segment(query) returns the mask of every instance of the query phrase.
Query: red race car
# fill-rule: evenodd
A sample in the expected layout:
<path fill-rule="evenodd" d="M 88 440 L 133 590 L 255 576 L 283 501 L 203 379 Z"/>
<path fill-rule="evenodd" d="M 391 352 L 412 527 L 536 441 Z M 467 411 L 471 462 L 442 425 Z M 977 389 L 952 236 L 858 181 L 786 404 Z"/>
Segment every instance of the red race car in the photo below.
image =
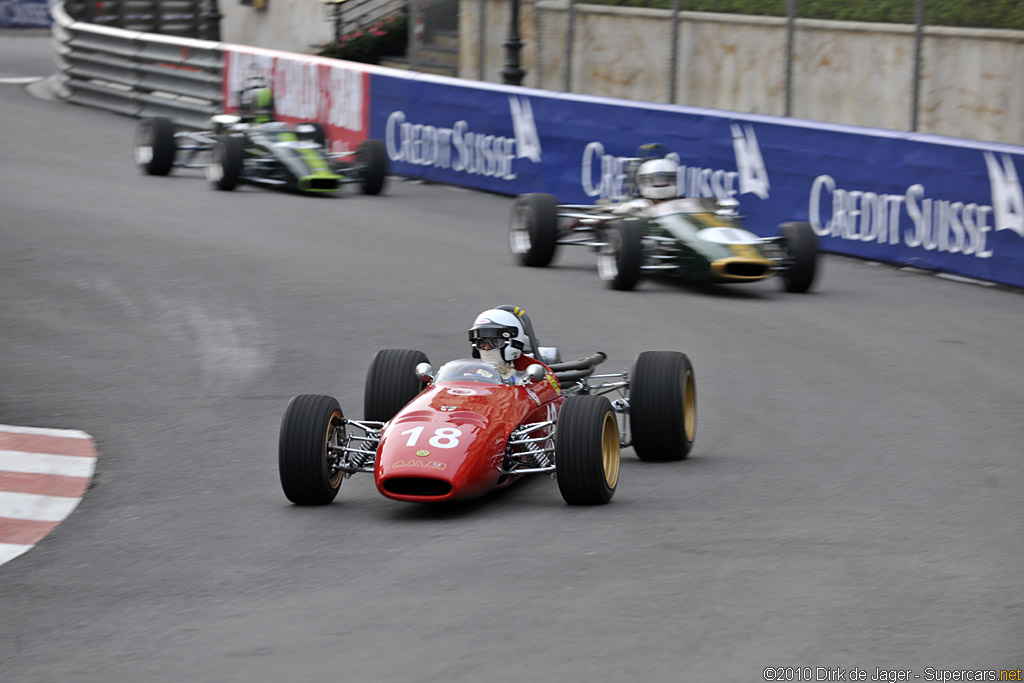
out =
<path fill-rule="evenodd" d="M 563 498 L 570 505 L 606 504 L 611 499 L 618 483 L 620 448 L 631 445 L 642 460 L 682 460 L 691 451 L 696 429 L 696 393 L 693 369 L 685 353 L 670 351 L 641 352 L 631 370 L 612 374 L 593 374 L 606 357 L 604 353 L 562 363 L 556 348 L 539 346 L 529 319 L 519 307 L 503 306 L 480 313 L 469 332 L 474 357 L 447 362 L 435 373 L 423 352 L 403 349 L 379 350 L 369 368 L 365 390 L 363 420 L 346 419 L 335 397 L 303 394 L 292 398 L 282 420 L 279 443 L 279 472 L 284 494 L 296 505 L 324 505 L 334 500 L 343 480 L 358 472 L 373 473 L 379 493 L 394 500 L 421 502 L 468 500 L 509 485 L 527 474 L 546 474 L 556 479 Z"/>

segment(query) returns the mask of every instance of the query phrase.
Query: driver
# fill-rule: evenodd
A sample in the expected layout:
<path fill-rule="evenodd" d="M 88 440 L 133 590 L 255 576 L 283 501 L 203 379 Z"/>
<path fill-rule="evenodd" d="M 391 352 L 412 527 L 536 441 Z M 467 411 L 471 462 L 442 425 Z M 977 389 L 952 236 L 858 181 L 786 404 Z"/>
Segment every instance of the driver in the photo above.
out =
<path fill-rule="evenodd" d="M 646 161 L 642 163 L 637 172 L 637 183 L 642 196 L 654 203 L 670 199 L 677 199 L 680 195 L 677 188 L 677 181 L 678 163 L 670 158 L 660 158 Z"/>
<path fill-rule="evenodd" d="M 512 312 L 499 309 L 489 309 L 478 315 L 468 333 L 471 344 L 478 353 L 480 358 L 495 367 L 503 381 L 521 383 L 516 362 L 527 363 L 522 358 L 523 351 L 526 347 L 526 338 L 523 332 L 521 321 Z"/>
<path fill-rule="evenodd" d="M 274 118 L 274 102 L 273 91 L 262 78 L 254 78 L 239 94 L 239 113 L 242 117 L 243 121 L 257 124 L 273 122 Z"/>

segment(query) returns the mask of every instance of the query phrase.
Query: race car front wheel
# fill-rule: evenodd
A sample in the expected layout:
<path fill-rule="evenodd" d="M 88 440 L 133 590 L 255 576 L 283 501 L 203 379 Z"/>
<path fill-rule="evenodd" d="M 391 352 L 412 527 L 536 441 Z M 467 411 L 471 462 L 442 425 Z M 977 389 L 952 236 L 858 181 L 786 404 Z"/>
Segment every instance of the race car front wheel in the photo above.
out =
<path fill-rule="evenodd" d="M 286 497 L 292 502 L 299 505 L 324 505 L 334 500 L 344 477 L 338 466 L 345 440 L 345 428 L 343 415 L 337 400 L 330 396 L 316 395 L 300 395 L 292 398 L 288 405 L 281 424 L 279 440 L 279 472 L 281 484 Z"/>
<path fill-rule="evenodd" d="M 235 190 L 240 178 L 242 169 L 244 152 L 244 144 L 241 138 L 233 136 L 222 136 L 217 141 L 213 149 L 211 162 L 206 168 L 206 175 L 207 179 L 215 189 L 225 191 Z"/>
<path fill-rule="evenodd" d="M 509 226 L 509 242 L 512 255 L 523 265 L 534 267 L 545 267 L 550 264 L 556 252 L 558 236 L 558 224 L 557 201 L 554 195 L 542 193 L 529 193 L 518 196 L 514 204 Z"/>
<path fill-rule="evenodd" d="M 813 284 L 816 276 L 817 266 L 817 238 L 810 224 L 805 222 L 783 223 L 780 227 L 784 241 L 789 266 L 782 273 L 782 279 L 785 289 L 790 292 L 799 293 L 807 292 Z"/>
<path fill-rule="evenodd" d="M 427 356 L 421 351 L 405 349 L 386 349 L 378 351 L 373 359 L 367 373 L 364 396 L 364 419 L 368 421 L 387 422 L 424 389 L 426 384 L 416 375 L 416 367 L 421 363 L 429 363 Z"/>
<path fill-rule="evenodd" d="M 361 187 L 363 194 L 370 195 L 379 195 L 384 188 L 388 170 L 388 156 L 383 142 L 378 139 L 367 139 L 360 146 L 357 153 L 357 159 L 362 164 Z"/>
<path fill-rule="evenodd" d="M 697 415 L 697 402 L 694 370 L 686 354 L 674 351 L 647 351 L 639 355 L 630 374 L 630 422 L 634 451 L 641 460 L 652 461 L 682 460 L 689 454 L 695 438 Z"/>
<path fill-rule="evenodd" d="M 134 144 L 134 154 L 135 162 L 144 173 L 149 175 L 166 176 L 172 170 L 176 152 L 176 143 L 174 126 L 170 119 L 163 117 L 144 118 L 139 122 L 136 132 Z"/>
<path fill-rule="evenodd" d="M 620 447 L 617 421 L 611 404 L 606 397 L 594 395 L 574 395 L 566 398 L 559 413 L 555 439 L 556 469 L 558 486 L 565 502 L 571 505 L 594 505 L 608 503 L 614 494 L 618 481 L 620 461 Z"/>
<path fill-rule="evenodd" d="M 600 279 L 613 289 L 626 291 L 632 290 L 636 285 L 641 275 L 643 231 L 640 222 L 634 219 L 626 219 L 617 222 L 606 230 L 605 246 L 601 247 L 598 257 L 598 274 Z"/>

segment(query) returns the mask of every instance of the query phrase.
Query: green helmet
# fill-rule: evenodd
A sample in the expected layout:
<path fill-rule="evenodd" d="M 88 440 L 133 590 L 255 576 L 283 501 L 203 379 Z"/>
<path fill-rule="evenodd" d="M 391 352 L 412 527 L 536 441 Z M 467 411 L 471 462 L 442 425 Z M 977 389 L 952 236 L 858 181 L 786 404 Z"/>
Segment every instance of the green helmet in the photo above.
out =
<path fill-rule="evenodd" d="M 244 117 L 256 123 L 265 123 L 274 120 L 273 90 L 266 86 L 259 86 L 243 90 L 240 99 L 240 110 Z"/>

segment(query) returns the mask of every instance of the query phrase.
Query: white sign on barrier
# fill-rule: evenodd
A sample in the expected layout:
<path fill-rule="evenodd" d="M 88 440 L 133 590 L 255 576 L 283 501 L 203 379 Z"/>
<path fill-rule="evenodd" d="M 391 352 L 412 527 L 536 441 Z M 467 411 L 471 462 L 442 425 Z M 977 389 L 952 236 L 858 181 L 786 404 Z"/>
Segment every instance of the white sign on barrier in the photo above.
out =
<path fill-rule="evenodd" d="M 368 137 L 369 77 L 363 70 L 349 63 L 269 51 L 249 50 L 232 46 L 225 49 L 226 72 L 224 82 L 224 96 L 226 111 L 233 112 L 238 107 L 238 93 L 252 77 L 264 77 L 273 88 L 275 116 L 289 122 L 316 121 L 324 125 L 333 153 L 353 150 Z"/>

